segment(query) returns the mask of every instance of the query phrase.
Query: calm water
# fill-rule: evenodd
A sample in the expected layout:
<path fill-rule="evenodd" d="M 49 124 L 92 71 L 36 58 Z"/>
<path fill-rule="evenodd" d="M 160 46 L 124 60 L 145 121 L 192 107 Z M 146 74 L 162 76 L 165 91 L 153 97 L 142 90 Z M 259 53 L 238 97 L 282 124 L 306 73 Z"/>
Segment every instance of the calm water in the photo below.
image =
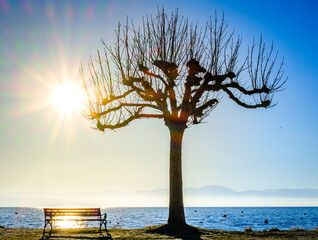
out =
<path fill-rule="evenodd" d="M 209 229 L 232 230 L 242 231 L 251 226 L 256 231 L 261 231 L 265 229 L 278 228 L 282 230 L 289 230 L 295 227 L 306 229 L 312 229 L 318 226 L 318 207 L 226 207 L 217 207 L 195 208 L 185 208 L 187 223 L 191 225 Z M 137 228 L 142 228 L 151 225 L 158 225 L 166 222 L 168 215 L 168 208 L 107 208 L 101 210 L 108 213 L 108 228 L 122 228 L 126 229 Z M 42 209 L 36 208 L 0 208 L 0 225 L 9 228 L 43 228 L 44 222 L 44 214 Z M 78 227 L 97 227 L 98 222 L 86 222 Z M 263 223 L 266 218 L 268 220 L 268 224 Z M 228 217 L 223 217 L 225 215 Z"/>

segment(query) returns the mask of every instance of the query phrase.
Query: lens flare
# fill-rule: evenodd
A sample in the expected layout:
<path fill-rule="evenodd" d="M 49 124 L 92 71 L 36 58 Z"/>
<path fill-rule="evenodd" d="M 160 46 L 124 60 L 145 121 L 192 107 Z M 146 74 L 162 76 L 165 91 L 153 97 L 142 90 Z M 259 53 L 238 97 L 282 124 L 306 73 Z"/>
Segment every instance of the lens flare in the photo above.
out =
<path fill-rule="evenodd" d="M 66 136 L 70 148 L 75 137 L 75 127 L 79 124 L 86 126 L 80 115 L 84 110 L 87 98 L 81 89 L 81 79 L 79 75 L 79 69 L 80 63 L 95 40 L 95 36 L 87 34 L 86 27 L 88 21 L 104 18 L 107 10 L 107 19 L 111 17 L 117 6 L 116 1 L 107 1 L 95 2 L 82 1 L 76 4 L 68 1 L 61 3 L 49 1 L 39 5 L 32 1 L 22 0 L 18 1 L 0 0 L 0 13 L 1 17 L 0 26 L 0 68 L 1 72 L 0 89 L 0 96 L 1 100 L 0 113 L 4 122 L 0 127 L 5 133 L 0 140 L 2 142 L 18 142 L 22 126 L 11 123 L 15 121 L 23 122 L 23 128 L 28 124 L 33 125 L 27 130 L 33 133 L 47 131 L 48 139 L 46 149 L 47 155 L 55 147 L 56 141 L 61 135 Z M 29 119 L 37 115 L 37 124 L 31 124 Z M 32 134 L 31 141 L 36 139 L 37 134 Z M 5 136 L 10 136 L 10 141 Z"/>

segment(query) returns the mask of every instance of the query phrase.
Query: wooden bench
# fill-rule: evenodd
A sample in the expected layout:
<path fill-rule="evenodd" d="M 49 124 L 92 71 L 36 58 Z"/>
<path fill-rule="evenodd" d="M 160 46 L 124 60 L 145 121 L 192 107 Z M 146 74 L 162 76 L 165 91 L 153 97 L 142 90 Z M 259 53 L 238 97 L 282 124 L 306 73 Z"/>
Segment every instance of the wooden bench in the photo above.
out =
<path fill-rule="evenodd" d="M 106 213 L 102 214 L 100 208 L 44 208 L 45 221 L 43 233 L 43 239 L 46 235 L 45 234 L 45 230 L 48 225 L 50 225 L 51 229 L 50 233 L 49 231 L 49 236 L 51 236 L 53 223 L 57 221 L 98 221 L 100 222 L 99 227 L 99 233 L 101 233 L 102 226 L 104 225 L 106 233 L 108 234 L 106 226 L 107 224 L 107 215 Z"/>

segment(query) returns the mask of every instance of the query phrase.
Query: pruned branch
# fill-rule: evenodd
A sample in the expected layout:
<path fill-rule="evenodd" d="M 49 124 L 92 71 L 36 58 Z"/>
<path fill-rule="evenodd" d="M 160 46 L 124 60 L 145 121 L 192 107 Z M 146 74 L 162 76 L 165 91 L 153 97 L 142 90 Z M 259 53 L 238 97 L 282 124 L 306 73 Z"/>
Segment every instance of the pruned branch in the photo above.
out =
<path fill-rule="evenodd" d="M 223 14 L 221 18 L 213 17 L 201 28 L 180 16 L 177 10 L 169 15 L 159 8 L 157 16 L 146 15 L 142 20 L 142 26 L 138 27 L 128 21 L 124 24 L 119 23 L 115 32 L 116 40 L 113 45 L 108 45 L 103 41 L 105 48 L 103 57 L 97 50 L 97 59 L 89 58 L 87 72 L 81 65 L 81 74 L 88 99 L 86 116 L 95 121 L 99 130 L 120 128 L 126 126 L 135 119 L 151 118 L 162 119 L 168 127 L 174 126 L 183 129 L 192 124 L 200 124 L 218 104 L 223 95 L 227 96 L 240 106 L 247 108 L 270 108 L 274 93 L 282 90 L 287 79 L 283 80 L 284 72 L 284 61 L 277 65 L 278 53 L 274 51 L 273 43 L 268 49 L 261 36 L 258 44 L 253 43 L 244 58 L 241 52 L 242 37 L 229 30 Z"/>
<path fill-rule="evenodd" d="M 148 108 L 152 108 L 158 110 L 160 109 L 155 105 L 150 104 L 126 103 L 121 103 L 119 106 L 113 107 L 101 112 L 97 112 L 91 111 L 90 114 L 92 119 L 97 119 L 112 112 L 113 112 L 123 109 L 121 108 L 130 107 L 137 107 L 141 109 L 148 107 Z"/>
<path fill-rule="evenodd" d="M 252 104 L 247 104 L 243 102 L 232 93 L 229 89 L 225 88 L 223 90 L 227 93 L 230 98 L 231 99 L 236 103 L 241 106 L 245 108 L 250 108 L 248 109 L 257 108 L 265 108 L 269 107 L 271 102 L 269 100 L 265 100 L 260 103 Z"/>
<path fill-rule="evenodd" d="M 163 115 L 153 114 L 140 114 L 136 113 L 125 120 L 121 122 L 117 122 L 116 124 L 102 124 L 98 119 L 97 122 L 97 129 L 101 131 L 103 131 L 106 129 L 114 130 L 120 128 L 127 126 L 130 123 L 134 120 L 144 118 L 156 118 L 160 119 L 165 117 Z"/>
<path fill-rule="evenodd" d="M 248 90 L 243 87 L 238 84 L 240 83 L 234 82 L 230 82 L 232 83 L 222 85 L 222 89 L 227 88 L 233 88 L 238 90 L 242 93 L 246 95 L 260 94 L 262 93 L 269 94 L 269 93 L 274 90 L 269 89 L 265 84 L 262 88 L 256 88 L 249 90 Z"/>
<path fill-rule="evenodd" d="M 118 96 L 115 96 L 111 95 L 107 98 L 102 99 L 101 104 L 104 105 L 108 104 L 116 100 L 122 99 L 129 95 L 131 93 L 135 91 L 132 89 L 131 89 L 127 91 L 123 94 Z"/>

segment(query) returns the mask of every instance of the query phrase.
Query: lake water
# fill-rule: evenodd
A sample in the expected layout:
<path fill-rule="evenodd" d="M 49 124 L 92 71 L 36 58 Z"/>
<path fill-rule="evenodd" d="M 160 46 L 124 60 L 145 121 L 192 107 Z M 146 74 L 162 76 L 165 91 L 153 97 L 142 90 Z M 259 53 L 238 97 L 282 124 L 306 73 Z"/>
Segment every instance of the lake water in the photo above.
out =
<path fill-rule="evenodd" d="M 272 228 L 278 228 L 281 230 L 289 230 L 295 227 L 310 230 L 318 227 L 318 207 L 198 207 L 200 208 L 191 207 L 185 208 L 186 220 L 188 224 L 195 226 L 209 229 L 232 230 L 242 231 L 251 226 L 253 230 L 257 231 L 268 230 Z M 166 223 L 168 216 L 168 208 L 105 208 L 101 211 L 108 213 L 108 228 L 119 228 L 128 229 L 139 228 Z M 44 224 L 44 216 L 43 209 L 37 208 L 0 208 L 0 225 L 9 228 L 43 228 Z M 82 222 L 76 227 L 98 227 L 98 222 Z M 72 226 L 67 224 L 59 227 L 67 227 Z M 264 223 L 265 218 L 269 223 Z"/>

